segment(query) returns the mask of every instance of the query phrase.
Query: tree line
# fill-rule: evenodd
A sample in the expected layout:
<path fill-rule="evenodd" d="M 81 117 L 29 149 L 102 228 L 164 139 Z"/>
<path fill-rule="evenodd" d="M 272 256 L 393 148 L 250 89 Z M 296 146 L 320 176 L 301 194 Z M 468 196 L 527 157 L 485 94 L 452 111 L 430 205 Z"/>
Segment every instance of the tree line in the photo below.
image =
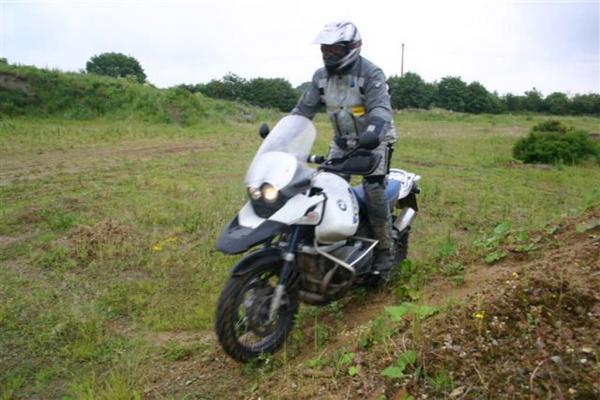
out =
<path fill-rule="evenodd" d="M 425 82 L 417 73 L 409 72 L 402 76 L 392 76 L 387 80 L 391 93 L 391 104 L 393 109 L 404 109 L 408 108 L 425 109 L 436 107 L 458 112 L 477 113 L 515 113 L 526 112 L 547 113 L 557 115 L 582 115 L 591 114 L 600 115 L 600 94 L 595 93 L 585 94 L 577 94 L 571 97 L 561 92 L 555 92 L 544 97 L 540 91 L 534 88 L 521 95 L 506 94 L 501 96 L 496 92 L 490 92 L 480 83 L 475 81 L 468 84 L 459 77 L 447 76 L 433 83 Z M 192 93 L 199 92 L 209 97 L 244 102 L 261 107 L 269 107 L 288 112 L 293 108 L 300 95 L 311 83 L 306 82 L 295 88 L 286 80 L 281 78 L 257 78 L 248 80 L 229 72 L 221 79 L 193 85 L 178 85 Z M 86 66 L 86 72 L 117 77 L 131 76 L 141 83 L 146 82 L 146 76 L 139 62 L 132 57 L 117 53 L 105 53 L 91 57 Z"/>
<path fill-rule="evenodd" d="M 418 74 L 410 72 L 401 77 L 393 75 L 388 81 L 391 92 L 392 107 L 396 109 L 414 108 L 425 109 L 436 107 L 459 112 L 477 113 L 535 112 L 559 115 L 573 115 L 600 114 L 600 94 L 593 93 L 587 94 L 577 94 L 572 97 L 560 92 L 555 92 L 544 97 L 540 91 L 534 88 L 522 95 L 506 94 L 502 96 L 495 92 L 490 92 L 480 83 L 475 81 L 468 84 L 459 77 L 444 77 L 439 82 L 429 83 L 424 81 Z"/>

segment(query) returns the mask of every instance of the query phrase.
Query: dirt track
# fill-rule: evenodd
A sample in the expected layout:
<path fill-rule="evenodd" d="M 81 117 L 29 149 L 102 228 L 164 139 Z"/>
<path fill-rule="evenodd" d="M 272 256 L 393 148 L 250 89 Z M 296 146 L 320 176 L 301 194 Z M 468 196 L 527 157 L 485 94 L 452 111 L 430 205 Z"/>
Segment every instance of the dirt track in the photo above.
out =
<path fill-rule="evenodd" d="M 36 154 L 17 154 L 2 160 L 0 172 L 0 186 L 5 186 L 14 180 L 23 179 L 37 179 L 59 174 L 72 174 L 90 170 L 107 169 L 128 162 L 134 162 L 143 161 L 175 154 L 183 154 L 209 151 L 214 148 L 205 140 L 194 140 L 186 139 L 157 143 L 153 141 L 143 142 L 139 141 L 122 143 L 118 146 L 110 145 L 60 150 L 52 150 L 42 151 Z"/>

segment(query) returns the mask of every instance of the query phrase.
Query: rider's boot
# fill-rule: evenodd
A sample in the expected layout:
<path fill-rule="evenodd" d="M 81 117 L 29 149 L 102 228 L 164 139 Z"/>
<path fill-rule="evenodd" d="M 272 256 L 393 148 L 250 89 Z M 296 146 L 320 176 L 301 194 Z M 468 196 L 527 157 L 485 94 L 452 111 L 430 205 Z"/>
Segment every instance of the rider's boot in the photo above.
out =
<path fill-rule="evenodd" d="M 387 282 L 390 278 L 394 258 L 393 253 L 392 220 L 391 212 L 385 196 L 384 176 L 376 180 L 370 179 L 366 179 L 364 183 L 367 210 L 369 221 L 374 238 L 379 241 L 375 249 L 375 259 L 373 265 L 373 271 L 374 275 L 378 276 L 382 282 Z"/>

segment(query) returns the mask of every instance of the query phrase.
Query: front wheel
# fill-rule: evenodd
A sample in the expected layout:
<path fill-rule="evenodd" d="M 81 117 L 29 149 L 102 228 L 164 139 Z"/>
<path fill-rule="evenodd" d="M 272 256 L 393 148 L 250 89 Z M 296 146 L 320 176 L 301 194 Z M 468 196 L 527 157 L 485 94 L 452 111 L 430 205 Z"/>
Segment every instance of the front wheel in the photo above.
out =
<path fill-rule="evenodd" d="M 299 303 L 297 291 L 288 292 L 284 293 L 278 313 L 273 320 L 269 321 L 270 306 L 275 287 L 278 282 L 283 263 L 281 259 L 274 259 L 270 257 L 264 257 L 253 262 L 248 268 L 248 272 L 240 276 L 232 276 L 226 284 L 221 294 L 218 305 L 216 319 L 216 332 L 221 346 L 233 359 L 244 362 L 261 354 L 274 352 L 282 345 L 292 328 L 295 315 L 298 309 Z"/>

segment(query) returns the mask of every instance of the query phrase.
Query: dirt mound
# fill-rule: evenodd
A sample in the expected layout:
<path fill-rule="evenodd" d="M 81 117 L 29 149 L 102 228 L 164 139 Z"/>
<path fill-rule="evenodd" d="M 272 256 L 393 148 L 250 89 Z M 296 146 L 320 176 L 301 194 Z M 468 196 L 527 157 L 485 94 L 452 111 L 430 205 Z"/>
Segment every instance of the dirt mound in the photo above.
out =
<path fill-rule="evenodd" d="M 102 251 L 111 250 L 111 255 L 115 256 L 120 252 L 126 251 L 126 244 L 135 240 L 136 236 L 129 227 L 117 221 L 109 220 L 102 220 L 93 226 L 81 226 L 69 232 L 66 237 L 71 255 L 76 258 L 83 260 L 88 260 L 97 258 Z"/>
<path fill-rule="evenodd" d="M 564 275 L 537 273 L 530 277 L 516 273 L 514 279 L 505 281 L 505 287 L 495 295 L 487 298 L 482 305 L 472 304 L 448 315 L 430 325 L 428 347 L 423 353 L 422 362 L 434 366 L 433 376 L 446 372 L 453 383 L 454 390 L 461 387 L 468 398 L 502 398 L 518 394 L 528 394 L 542 398 L 597 398 L 600 393 L 598 369 L 595 351 L 600 347 L 600 298 L 591 288 L 572 285 Z M 407 389 L 413 394 L 428 394 L 437 389 L 431 385 L 423 386 L 414 381 Z"/>
<path fill-rule="evenodd" d="M 549 241 L 549 249 L 534 261 L 521 266 L 514 259 L 511 271 L 506 269 L 502 276 L 482 286 L 483 290 L 471 294 L 464 306 L 458 307 L 428 322 L 421 330 L 426 333 L 424 338 L 409 338 L 408 342 L 418 349 L 420 366 L 427 367 L 426 376 L 404 380 L 402 390 L 417 398 L 422 396 L 460 398 L 562 398 L 595 399 L 600 397 L 600 287 L 600 230 L 596 224 L 598 212 L 576 221 L 569 221 Z M 398 393 L 398 382 L 387 382 L 386 387 L 389 397 Z"/>

